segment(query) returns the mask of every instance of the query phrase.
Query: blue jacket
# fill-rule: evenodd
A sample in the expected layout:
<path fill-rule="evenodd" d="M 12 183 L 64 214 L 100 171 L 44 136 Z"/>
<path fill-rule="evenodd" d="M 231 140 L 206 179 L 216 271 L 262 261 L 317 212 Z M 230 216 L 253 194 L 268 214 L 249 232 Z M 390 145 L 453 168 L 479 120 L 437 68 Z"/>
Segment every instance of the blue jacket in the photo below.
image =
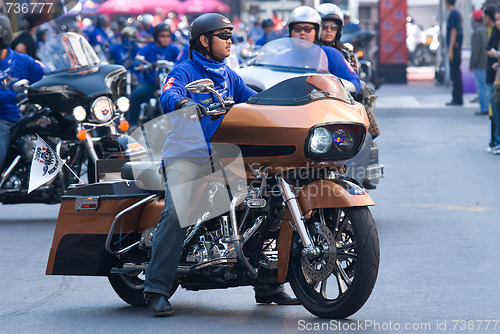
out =
<path fill-rule="evenodd" d="M 126 65 L 128 69 L 132 67 L 135 60 L 135 58 L 139 51 L 139 47 L 129 40 L 125 40 L 120 44 L 115 44 L 111 46 L 110 51 L 110 59 L 114 61 L 115 64 Z M 126 63 L 127 59 L 129 62 Z"/>
<path fill-rule="evenodd" d="M 188 97 L 199 104 L 204 100 L 212 98 L 217 102 L 216 98 L 210 94 L 196 94 L 188 92 L 184 89 L 185 85 L 196 80 L 207 78 L 214 82 L 214 89 L 223 97 L 233 97 L 236 104 L 246 102 L 248 98 L 256 93 L 253 89 L 248 88 L 240 76 L 222 62 L 220 63 L 205 57 L 193 50 L 193 58 L 185 61 L 175 67 L 170 73 L 165 83 L 160 100 L 164 113 L 169 113 L 172 121 L 172 130 L 169 131 L 163 153 L 164 161 L 186 158 L 185 154 L 192 158 L 199 156 L 195 151 L 204 144 L 208 143 L 222 121 L 223 117 L 217 120 L 211 120 L 211 117 L 204 116 L 199 123 L 186 120 L 180 111 L 174 112 L 176 103 L 183 98 Z M 202 133 L 199 128 L 200 124 Z"/>
<path fill-rule="evenodd" d="M 90 44 L 93 45 L 110 45 L 110 40 L 106 32 L 102 27 L 98 26 L 94 26 L 92 30 L 88 32 L 88 39 Z"/>
<path fill-rule="evenodd" d="M 338 50 L 332 47 L 321 45 L 320 46 L 325 52 L 328 58 L 328 69 L 330 73 L 340 78 L 351 82 L 356 88 L 356 93 L 359 93 L 361 90 L 361 85 L 359 77 L 357 74 L 347 61 L 342 53 Z"/>
<path fill-rule="evenodd" d="M 4 60 L 0 60 L 0 119 L 14 123 L 23 117 L 16 103 L 16 97 L 18 93 L 14 92 L 11 88 L 12 84 L 22 79 L 26 79 L 33 83 L 41 79 L 44 74 L 43 66 L 28 55 L 22 54 L 12 50 L 9 47 L 7 56 Z"/>
<path fill-rule="evenodd" d="M 153 42 L 152 42 L 140 49 L 139 54 L 143 56 L 148 62 L 153 63 L 159 60 L 165 60 L 174 62 L 177 58 L 180 52 L 179 48 L 176 45 L 172 44 L 162 49 Z M 154 70 L 149 71 L 143 73 L 143 78 L 139 80 L 143 83 L 148 83 L 154 85 L 156 81 L 156 74 Z M 136 65 L 140 64 L 140 62 L 136 62 Z"/>

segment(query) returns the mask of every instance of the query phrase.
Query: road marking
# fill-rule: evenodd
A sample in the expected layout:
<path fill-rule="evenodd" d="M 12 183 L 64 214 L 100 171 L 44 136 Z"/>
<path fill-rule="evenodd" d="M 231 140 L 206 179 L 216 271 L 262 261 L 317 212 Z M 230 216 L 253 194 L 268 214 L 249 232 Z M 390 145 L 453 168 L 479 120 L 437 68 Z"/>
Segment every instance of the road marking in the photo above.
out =
<path fill-rule="evenodd" d="M 429 204 L 422 204 L 418 205 L 415 205 L 415 207 L 424 208 L 435 208 L 442 209 L 455 210 L 459 210 L 477 212 L 482 212 L 486 211 L 489 207 L 477 206 L 461 206 L 449 205 Z"/>

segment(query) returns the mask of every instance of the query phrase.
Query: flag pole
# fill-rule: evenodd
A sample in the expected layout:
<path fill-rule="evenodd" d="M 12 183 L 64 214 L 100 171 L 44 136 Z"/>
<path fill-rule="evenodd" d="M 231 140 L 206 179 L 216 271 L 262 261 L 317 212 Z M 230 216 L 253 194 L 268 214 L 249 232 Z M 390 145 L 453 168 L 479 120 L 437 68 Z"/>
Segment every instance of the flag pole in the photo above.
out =
<path fill-rule="evenodd" d="M 81 184 L 85 184 L 79 177 L 69 166 L 66 162 L 65 160 L 64 162 L 64 166 L 66 166 L 69 171 L 76 177 Z"/>

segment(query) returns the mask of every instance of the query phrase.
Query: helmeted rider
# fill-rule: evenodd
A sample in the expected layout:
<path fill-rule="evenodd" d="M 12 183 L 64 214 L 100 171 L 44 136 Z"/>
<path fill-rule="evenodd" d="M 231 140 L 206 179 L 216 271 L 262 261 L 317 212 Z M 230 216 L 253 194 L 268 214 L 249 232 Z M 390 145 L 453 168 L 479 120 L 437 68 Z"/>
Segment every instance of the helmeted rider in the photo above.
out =
<path fill-rule="evenodd" d="M 342 52 L 344 56 L 354 70 L 357 71 L 357 62 L 353 50 L 340 42 L 343 30 L 344 20 L 344 15 L 340 7 L 332 3 L 324 3 L 318 6 L 317 10 L 322 20 L 322 24 L 319 44 L 333 47 Z"/>
<path fill-rule="evenodd" d="M 11 132 L 11 127 L 23 117 L 17 103 L 16 99 L 19 93 L 12 91 L 12 84 L 22 79 L 27 79 L 32 83 L 41 79 L 44 73 L 42 65 L 31 57 L 25 54 L 19 53 L 10 49 L 13 35 L 9 19 L 0 15 L 0 171 L 4 163 L 10 142 Z"/>
<path fill-rule="evenodd" d="M 141 48 L 138 54 L 144 57 L 145 60 L 150 63 L 154 63 L 159 60 L 165 60 L 174 62 L 177 58 L 180 52 L 179 48 L 172 43 L 172 33 L 170 28 L 171 27 L 164 23 L 160 23 L 153 28 L 153 35 L 154 41 Z M 146 71 L 142 71 L 142 75 L 138 75 L 140 85 L 132 92 L 130 109 L 128 113 L 128 120 L 131 126 L 137 125 L 140 108 L 141 103 L 147 102 L 149 99 L 154 97 L 155 88 L 157 77 L 157 71 L 153 68 Z M 145 64 L 137 60 L 134 66 L 142 66 Z"/>
<path fill-rule="evenodd" d="M 267 18 L 262 21 L 261 26 L 264 32 L 264 35 L 258 40 L 255 43 L 256 46 L 262 46 L 268 42 L 279 37 L 278 34 L 274 31 L 275 27 L 275 23 L 271 18 Z"/>
<path fill-rule="evenodd" d="M 307 6 L 300 6 L 292 11 L 288 25 L 289 29 L 289 36 L 306 40 L 312 43 L 319 43 L 321 30 L 322 21 L 318 12 L 312 8 Z M 357 93 L 361 91 L 361 86 L 359 78 L 356 72 L 345 59 L 344 55 L 338 50 L 332 47 L 321 45 L 320 46 L 326 53 L 328 60 L 328 69 L 330 73 L 338 77 L 346 80 L 352 83 L 356 88 Z"/>
<path fill-rule="evenodd" d="M 125 26 L 121 31 L 121 43 L 112 45 L 110 51 L 110 61 L 116 64 L 122 65 L 129 70 L 133 67 L 134 61 L 140 49 L 137 42 L 138 36 L 138 32 L 136 28 L 132 26 Z"/>
<path fill-rule="evenodd" d="M 198 176 L 201 166 L 201 161 L 198 150 L 191 146 L 191 140 L 198 143 L 202 142 L 206 152 L 207 143 L 218 127 L 223 117 L 216 120 L 204 115 L 207 94 L 194 94 L 185 90 L 185 85 L 199 79 L 211 79 L 214 83 L 214 89 L 223 97 L 233 97 L 235 103 L 242 103 L 255 93 L 235 72 L 225 65 L 224 59 L 230 55 L 233 24 L 225 16 L 215 13 L 207 13 L 196 18 L 190 26 L 189 45 L 190 58 L 178 65 L 170 72 L 163 89 L 161 104 L 164 112 L 172 116 L 172 129 L 168 132 L 163 154 L 164 169 L 166 177 L 165 208 L 160 219 L 153 241 L 152 255 L 146 274 L 144 289 L 146 302 L 155 316 L 166 316 L 174 313 L 168 300 L 182 251 L 186 228 L 181 226 L 176 212 L 182 213 L 196 204 L 188 202 L 192 188 L 183 188 L 184 201 L 177 202 L 174 208 L 174 188 L 185 187 Z M 255 286 L 256 301 L 260 303 L 297 304 L 298 300 L 291 298 L 285 293 L 282 284 Z M 192 124 L 192 118 L 201 125 L 202 138 L 194 138 L 191 134 L 183 130 L 183 125 Z M 178 139 L 188 137 L 188 140 Z"/>

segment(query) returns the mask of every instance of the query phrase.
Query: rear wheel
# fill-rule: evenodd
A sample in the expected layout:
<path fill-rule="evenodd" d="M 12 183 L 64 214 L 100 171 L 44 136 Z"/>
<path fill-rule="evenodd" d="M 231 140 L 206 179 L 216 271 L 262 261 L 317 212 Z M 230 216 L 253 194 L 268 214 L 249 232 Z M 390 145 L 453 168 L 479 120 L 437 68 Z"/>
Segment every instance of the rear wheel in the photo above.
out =
<path fill-rule="evenodd" d="M 315 256 L 302 256 L 302 245 L 297 234 L 294 237 L 290 262 L 289 278 L 292 289 L 305 308 L 315 315 L 324 318 L 331 318 L 336 319 L 348 317 L 358 311 L 364 304 L 370 295 L 376 280 L 379 264 L 379 243 L 374 220 L 368 208 L 364 207 L 328 209 L 317 209 L 306 224 L 310 235 L 315 247 L 321 251 Z"/>
<path fill-rule="evenodd" d="M 145 306 L 144 295 L 144 277 L 143 272 L 137 272 L 135 273 L 127 273 L 109 274 L 108 279 L 112 287 L 119 297 L 126 302 L 131 305 L 136 306 Z M 170 292 L 170 297 L 174 294 L 177 289 L 179 284 L 175 281 Z"/>

